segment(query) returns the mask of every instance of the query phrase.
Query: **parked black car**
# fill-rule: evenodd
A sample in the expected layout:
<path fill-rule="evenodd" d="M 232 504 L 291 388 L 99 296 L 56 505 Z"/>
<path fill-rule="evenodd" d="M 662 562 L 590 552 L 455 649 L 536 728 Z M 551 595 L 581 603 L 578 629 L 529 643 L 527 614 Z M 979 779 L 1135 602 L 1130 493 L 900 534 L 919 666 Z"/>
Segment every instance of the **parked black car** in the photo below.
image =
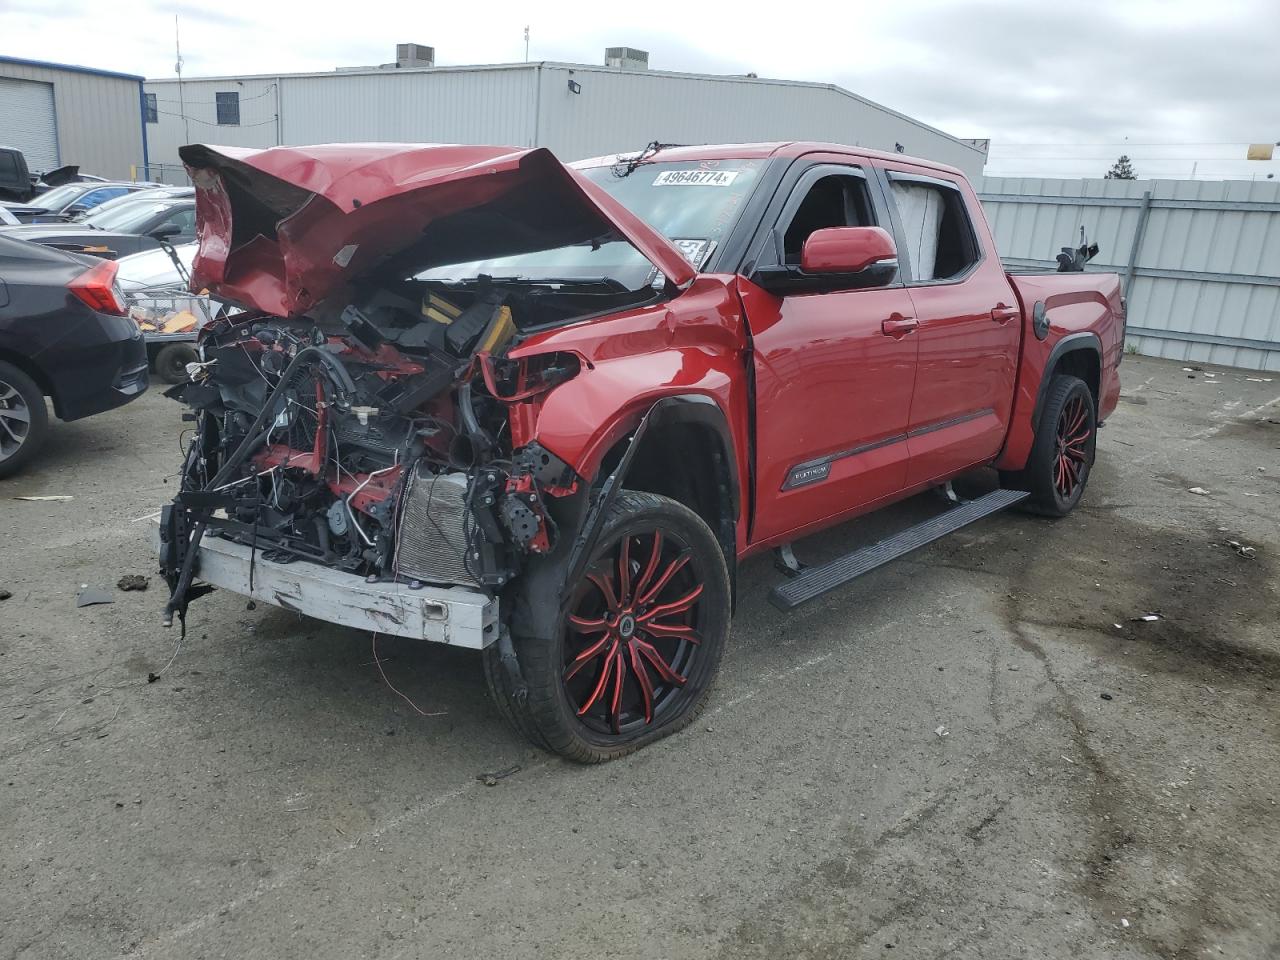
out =
<path fill-rule="evenodd" d="M 159 247 L 160 239 L 175 244 L 190 242 L 195 239 L 195 200 L 190 190 L 163 188 L 115 200 L 76 223 L 52 224 L 28 224 L 0 229 L 0 235 L 109 259 L 113 259 Z"/>
<path fill-rule="evenodd" d="M 64 421 L 76 420 L 123 405 L 141 395 L 148 387 L 148 362 L 146 346 L 136 322 L 128 317 L 116 279 L 116 263 L 10 239 L 0 234 L 0 479 L 17 471 L 34 456 L 49 430 L 45 396 L 51 397 L 55 414 Z"/>
<path fill-rule="evenodd" d="M 9 211 L 22 223 L 66 222 L 72 221 L 108 201 L 130 194 L 155 188 L 157 184 L 145 183 L 87 180 L 60 184 L 42 193 L 23 204 L 8 203 Z"/>

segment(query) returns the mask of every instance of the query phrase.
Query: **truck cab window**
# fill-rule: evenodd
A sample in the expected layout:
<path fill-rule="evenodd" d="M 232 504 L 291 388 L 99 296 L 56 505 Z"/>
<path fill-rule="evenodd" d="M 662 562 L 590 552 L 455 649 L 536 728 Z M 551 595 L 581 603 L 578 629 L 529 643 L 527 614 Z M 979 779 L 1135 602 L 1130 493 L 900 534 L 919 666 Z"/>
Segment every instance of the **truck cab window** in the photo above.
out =
<path fill-rule="evenodd" d="M 805 240 L 816 230 L 831 227 L 876 226 L 866 182 L 860 177 L 835 175 L 823 177 L 812 184 L 784 232 L 784 255 L 786 265 L 798 265 L 801 261 L 801 253 Z"/>
<path fill-rule="evenodd" d="M 978 261 L 978 249 L 971 224 L 961 194 L 953 189 L 912 181 L 893 179 L 891 183 L 893 197 L 902 225 L 904 244 L 910 259 L 913 280 L 917 282 L 947 280 L 962 274 Z"/>

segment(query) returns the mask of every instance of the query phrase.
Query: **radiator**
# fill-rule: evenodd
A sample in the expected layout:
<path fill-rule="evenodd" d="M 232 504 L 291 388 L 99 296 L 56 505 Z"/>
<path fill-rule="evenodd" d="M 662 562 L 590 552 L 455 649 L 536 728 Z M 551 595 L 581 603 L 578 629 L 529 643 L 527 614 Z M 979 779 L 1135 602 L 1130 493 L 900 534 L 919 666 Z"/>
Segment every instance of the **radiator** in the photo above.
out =
<path fill-rule="evenodd" d="M 470 528 L 473 539 L 478 540 L 481 535 L 473 520 L 468 520 L 467 500 L 468 478 L 464 473 L 433 474 L 419 466 L 412 471 L 403 496 L 397 535 L 395 570 L 399 577 L 437 584 L 479 586 L 478 582 L 467 570 L 464 561 L 467 540 L 466 533 Z"/>

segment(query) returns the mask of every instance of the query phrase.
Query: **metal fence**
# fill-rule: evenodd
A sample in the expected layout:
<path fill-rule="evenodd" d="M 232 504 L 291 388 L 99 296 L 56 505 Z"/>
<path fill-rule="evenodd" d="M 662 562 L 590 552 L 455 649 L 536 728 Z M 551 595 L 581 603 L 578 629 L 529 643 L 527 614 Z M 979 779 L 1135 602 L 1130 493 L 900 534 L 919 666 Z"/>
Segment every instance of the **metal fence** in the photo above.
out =
<path fill-rule="evenodd" d="M 1280 183 L 1244 181 L 1128 181 L 1093 179 L 1076 180 L 986 177 L 981 181 L 980 194 L 1003 258 L 1012 266 L 1056 268 L 1055 256 L 1064 245 L 1078 245 L 1080 226 L 1102 250 L 1088 268 L 1118 272 L 1125 278 L 1130 347 L 1148 355 L 1255 369 L 1280 370 Z"/>

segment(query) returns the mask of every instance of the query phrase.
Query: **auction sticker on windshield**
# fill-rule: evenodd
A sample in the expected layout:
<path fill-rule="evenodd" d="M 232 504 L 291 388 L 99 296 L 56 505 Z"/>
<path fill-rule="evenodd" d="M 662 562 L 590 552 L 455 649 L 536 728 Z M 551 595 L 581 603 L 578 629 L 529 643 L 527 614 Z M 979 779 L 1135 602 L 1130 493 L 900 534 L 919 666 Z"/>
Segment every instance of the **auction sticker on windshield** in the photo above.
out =
<path fill-rule="evenodd" d="M 683 185 L 724 187 L 732 184 L 738 175 L 738 171 L 695 169 L 687 170 L 666 170 L 658 174 L 654 181 L 653 186 Z"/>

